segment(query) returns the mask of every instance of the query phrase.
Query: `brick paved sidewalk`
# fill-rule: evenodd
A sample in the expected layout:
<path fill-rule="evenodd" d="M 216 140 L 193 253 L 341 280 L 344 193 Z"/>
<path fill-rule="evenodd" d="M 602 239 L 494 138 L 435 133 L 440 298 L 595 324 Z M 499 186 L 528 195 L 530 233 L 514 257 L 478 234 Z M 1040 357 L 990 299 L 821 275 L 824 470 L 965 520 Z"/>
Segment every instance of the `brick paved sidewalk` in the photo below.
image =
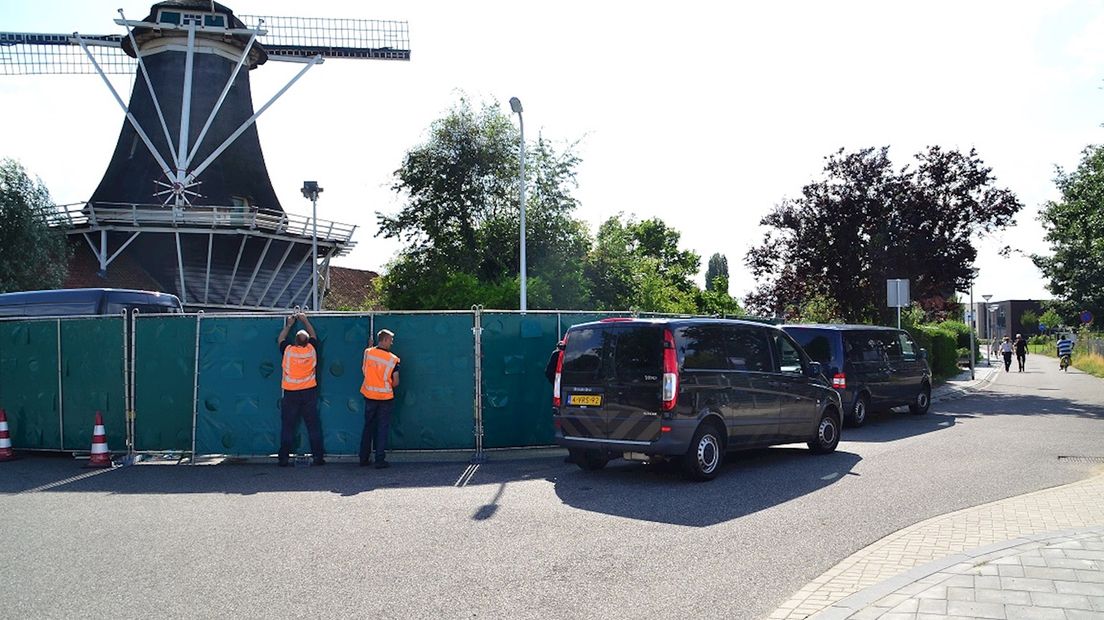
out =
<path fill-rule="evenodd" d="M 874 603 L 899 588 L 907 587 L 943 568 L 930 569 L 924 565 L 956 556 L 946 567 L 970 560 L 974 557 L 1020 544 L 1031 544 L 1041 534 L 1104 526 L 1104 474 L 1080 482 L 1002 500 L 938 516 L 891 534 L 847 558 L 803 588 L 771 615 L 772 619 L 803 619 L 823 611 L 864 590 L 882 595 L 865 603 Z"/>

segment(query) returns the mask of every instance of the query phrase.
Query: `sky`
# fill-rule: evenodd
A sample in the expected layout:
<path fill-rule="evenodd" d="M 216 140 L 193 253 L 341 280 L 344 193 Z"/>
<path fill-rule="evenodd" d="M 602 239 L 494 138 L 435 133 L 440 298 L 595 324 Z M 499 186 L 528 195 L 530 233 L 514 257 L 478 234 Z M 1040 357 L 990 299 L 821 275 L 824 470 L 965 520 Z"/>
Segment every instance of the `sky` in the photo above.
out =
<path fill-rule="evenodd" d="M 561 145 L 572 143 L 583 160 L 578 169 L 579 216 L 593 227 L 618 212 L 643 218 L 659 217 L 682 232 L 682 246 L 702 255 L 702 274 L 708 257 L 718 251 L 729 258 L 732 294 L 741 297 L 756 284 L 742 258 L 763 236 L 759 218 L 820 175 L 826 154 L 883 145 L 900 167 L 928 145 L 977 150 L 1003 187 L 1011 188 L 1025 205 L 1014 228 L 978 240 L 976 295 L 993 294 L 994 300 L 1048 298 L 1044 278 L 1025 255 L 1049 250 L 1036 217 L 1040 206 L 1058 197 L 1053 181 L 1057 166 L 1074 169 L 1085 146 L 1104 142 L 1104 0 L 886 2 L 801 0 L 774 3 L 656 2 L 375 2 L 227 0 L 237 14 L 408 20 L 412 61 L 330 60 L 311 70 L 257 121 L 271 180 L 286 211 L 310 215 L 310 205 L 298 191 L 306 179 L 320 182 L 319 217 L 358 225 L 356 250 L 334 264 L 379 271 L 402 247 L 376 236 L 376 213 L 398 211 L 402 199 L 389 188 L 406 151 L 426 140 L 429 126 L 464 95 L 476 102 L 499 103 L 508 114 L 512 95 L 523 101 L 527 139 L 539 134 Z M 0 157 L 13 157 L 45 182 L 58 204 L 87 200 L 107 168 L 124 116 L 97 75 L 61 76 L 0 76 Z M 122 33 L 112 21 L 121 5 L 132 20 L 146 16 L 150 3 L 130 0 L 25 2 L 2 0 L 0 31 Z M 261 107 L 301 66 L 272 62 L 250 72 L 255 107 Z M 119 75 L 113 81 L 126 98 L 133 80 Z M 1008 258 L 998 253 L 1006 244 L 1015 250 Z"/>

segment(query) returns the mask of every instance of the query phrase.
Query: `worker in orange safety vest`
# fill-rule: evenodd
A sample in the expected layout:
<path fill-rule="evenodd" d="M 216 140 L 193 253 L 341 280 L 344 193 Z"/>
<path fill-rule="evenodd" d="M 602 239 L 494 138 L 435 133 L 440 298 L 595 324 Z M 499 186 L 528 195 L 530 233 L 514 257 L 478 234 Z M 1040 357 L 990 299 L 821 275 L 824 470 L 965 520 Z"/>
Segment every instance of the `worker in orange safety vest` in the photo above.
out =
<path fill-rule="evenodd" d="M 394 399 L 394 390 L 399 384 L 399 368 L 400 358 L 391 352 L 395 333 L 383 328 L 376 335 L 377 346 L 365 349 L 362 368 L 364 378 L 360 392 L 365 398 L 365 419 L 359 456 L 361 466 L 366 466 L 372 463 L 373 443 L 375 454 L 375 467 L 380 470 L 389 466 L 385 454 Z"/>
<path fill-rule="evenodd" d="M 282 359 L 281 370 L 283 395 L 281 401 L 281 429 L 278 465 L 284 467 L 289 466 L 289 459 L 300 418 L 305 422 L 309 438 L 314 465 L 325 465 L 322 433 L 318 409 L 318 392 L 316 374 L 319 343 L 314 329 L 304 312 L 288 316 L 278 338 Z M 298 319 L 305 327 L 297 332 L 293 343 L 287 341 L 288 333 Z"/>

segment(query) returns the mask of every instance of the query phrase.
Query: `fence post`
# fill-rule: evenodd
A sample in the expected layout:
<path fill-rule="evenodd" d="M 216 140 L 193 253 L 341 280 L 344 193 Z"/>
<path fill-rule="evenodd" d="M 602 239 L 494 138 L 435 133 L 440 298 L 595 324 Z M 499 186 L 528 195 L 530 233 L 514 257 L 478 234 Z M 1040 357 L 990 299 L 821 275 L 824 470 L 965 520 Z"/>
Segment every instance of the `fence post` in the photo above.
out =
<path fill-rule="evenodd" d="M 61 319 L 56 319 L 56 326 L 57 355 L 58 363 L 57 367 L 58 379 L 58 403 L 59 425 L 59 450 L 64 450 L 64 418 L 63 411 L 64 407 L 63 403 L 64 399 L 63 394 L 63 366 L 62 349 L 61 326 Z"/>
<path fill-rule="evenodd" d="M 486 463 L 486 456 L 483 447 L 484 432 L 483 423 L 482 382 L 482 343 L 481 338 L 483 329 L 481 323 L 482 305 L 472 305 L 473 319 L 474 373 L 474 396 L 473 411 L 475 444 L 476 450 L 470 461 L 472 463 Z"/>
<path fill-rule="evenodd" d="M 191 465 L 196 465 L 196 440 L 197 428 L 198 406 L 198 386 L 200 343 L 201 321 L 203 314 L 202 310 L 197 313 L 196 319 L 195 353 L 194 362 L 193 385 L 193 421 L 191 451 Z"/>
<path fill-rule="evenodd" d="M 121 310 L 122 326 L 122 367 L 124 394 L 125 429 L 127 452 L 126 463 L 132 465 L 135 453 L 134 418 L 134 412 L 131 386 L 133 378 L 132 370 L 133 342 L 134 332 L 129 327 L 130 314 L 125 308 Z M 135 307 L 134 312 L 139 311 Z"/>

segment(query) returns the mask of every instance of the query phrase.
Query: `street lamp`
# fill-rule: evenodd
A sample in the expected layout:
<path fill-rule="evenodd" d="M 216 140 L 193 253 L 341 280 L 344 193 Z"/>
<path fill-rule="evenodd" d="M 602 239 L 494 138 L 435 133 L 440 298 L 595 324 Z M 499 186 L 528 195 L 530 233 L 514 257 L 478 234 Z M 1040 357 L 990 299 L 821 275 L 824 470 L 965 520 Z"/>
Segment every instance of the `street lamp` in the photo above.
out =
<path fill-rule="evenodd" d="M 523 314 L 527 309 L 527 275 L 526 252 L 526 230 L 525 177 L 525 141 L 524 137 L 523 108 L 520 100 L 516 97 L 512 97 L 509 101 L 512 111 L 518 115 L 520 131 L 519 156 L 520 163 L 519 180 L 520 224 L 520 310 Z"/>
<path fill-rule="evenodd" d="M 976 316 L 976 308 L 974 304 L 973 288 L 975 279 L 980 271 L 976 268 L 971 268 L 971 275 L 969 295 L 970 299 L 969 321 L 970 333 L 970 353 L 969 357 L 970 365 L 971 380 L 975 380 L 975 364 L 976 352 L 975 335 L 977 323 Z"/>
<path fill-rule="evenodd" d="M 323 190 L 316 181 L 305 181 L 301 190 L 302 194 L 312 202 L 312 296 L 313 302 L 312 307 L 315 312 L 320 311 L 320 306 L 318 292 L 317 245 L 317 202 L 318 196 Z"/>
<path fill-rule="evenodd" d="M 992 298 L 993 294 L 981 295 L 986 305 L 986 311 L 985 315 L 986 323 L 986 335 L 990 342 L 989 343 L 986 348 L 987 356 L 987 367 L 991 365 L 990 357 L 992 345 L 992 335 L 990 327 L 989 316 L 991 312 L 988 306 L 988 302 Z"/>

